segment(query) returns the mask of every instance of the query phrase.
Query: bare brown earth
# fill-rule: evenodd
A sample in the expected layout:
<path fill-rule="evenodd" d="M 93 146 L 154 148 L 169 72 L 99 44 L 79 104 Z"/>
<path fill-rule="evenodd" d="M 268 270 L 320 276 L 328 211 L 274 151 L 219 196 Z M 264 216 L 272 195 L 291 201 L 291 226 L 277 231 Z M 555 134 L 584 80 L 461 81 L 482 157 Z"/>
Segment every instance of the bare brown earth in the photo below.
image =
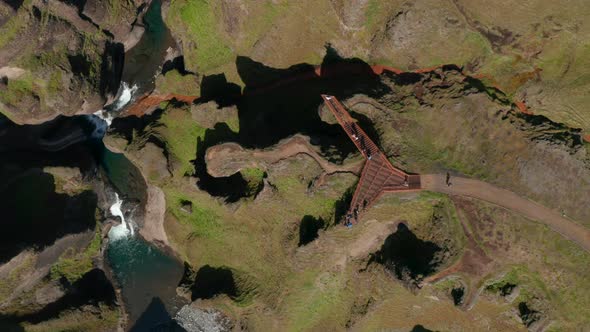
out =
<path fill-rule="evenodd" d="M 365 66 L 360 66 L 348 63 L 342 63 L 326 66 L 315 66 L 313 71 L 303 72 L 293 76 L 283 78 L 263 86 L 257 86 L 249 90 L 248 94 L 259 94 L 297 81 L 308 80 L 318 77 L 328 77 L 335 76 L 347 73 L 362 72 L 365 70 Z M 131 106 L 125 110 L 122 116 L 128 116 L 132 115 L 139 116 L 153 111 L 160 103 L 175 100 L 187 103 L 191 103 L 198 99 L 199 95 L 184 95 L 172 93 L 166 94 L 160 94 L 155 93 L 151 94 L 147 94 L 143 96 Z M 408 72 L 398 68 L 379 64 L 369 66 L 371 70 L 375 75 L 381 75 L 388 72 L 399 75 L 405 73 L 426 73 L 442 67 L 441 65 L 423 68 L 419 68 Z M 518 110 L 526 114 L 533 114 L 528 108 L 524 102 L 515 99 Z M 494 86 L 500 91 L 500 87 Z"/>
<path fill-rule="evenodd" d="M 124 116 L 141 116 L 154 110 L 160 103 L 168 101 L 175 100 L 187 103 L 191 103 L 198 97 L 192 96 L 188 96 L 170 93 L 165 95 L 152 94 L 143 96 L 125 111 Z"/>
<path fill-rule="evenodd" d="M 590 231 L 567 217 L 557 212 L 528 199 L 522 197 L 511 191 L 503 189 L 482 181 L 460 177 L 453 177 L 451 181 L 452 185 L 447 187 L 444 174 L 428 174 L 422 176 L 422 185 L 423 189 L 454 195 L 470 197 L 482 200 L 516 212 L 534 221 L 542 223 L 548 226 L 553 230 L 590 252 Z M 218 177 L 231 175 L 245 168 L 259 168 L 267 170 L 268 166 L 286 158 L 300 154 L 305 154 L 313 158 L 324 170 L 323 176 L 339 172 L 347 172 L 358 174 L 362 165 L 361 161 L 340 166 L 327 161 L 319 155 L 311 145 L 307 137 L 300 135 L 296 135 L 279 143 L 271 149 L 259 150 L 247 150 L 235 143 L 225 143 L 209 148 L 206 154 L 206 161 L 209 174 Z"/>
<path fill-rule="evenodd" d="M 451 177 L 451 186 L 447 186 L 445 182 L 445 175 L 439 174 L 429 174 L 421 176 L 422 180 L 422 185 L 424 189 L 443 193 L 451 195 L 458 195 L 470 197 L 492 203 L 516 212 L 532 220 L 546 225 L 556 232 L 574 242 L 590 253 L 590 230 L 582 226 L 557 212 L 525 198 L 523 198 L 513 192 L 499 188 L 490 184 L 477 180 L 460 177 Z"/>
<path fill-rule="evenodd" d="M 464 280 L 466 284 L 466 293 L 463 300 L 462 307 L 468 310 L 474 306 L 481 291 L 481 285 L 483 280 L 497 268 L 499 264 L 478 244 L 478 234 L 472 231 L 470 222 L 477 222 L 477 216 L 470 212 L 469 206 L 464 198 L 454 197 L 453 202 L 457 210 L 457 215 L 466 239 L 464 251 L 460 259 L 452 265 L 436 274 L 425 279 L 425 283 L 436 283 L 448 277 L 463 275 L 469 277 Z"/>
<path fill-rule="evenodd" d="M 321 166 L 324 171 L 324 175 L 328 175 L 340 172 L 347 172 L 357 174 L 361 171 L 363 160 L 339 165 L 332 163 L 323 158 L 313 147 L 309 141 L 308 137 L 301 135 L 295 135 L 280 142 L 276 145 L 268 149 L 261 150 L 257 149 L 253 150 L 246 150 L 236 143 L 226 143 L 214 146 L 208 149 L 206 153 L 206 160 L 208 173 L 216 177 L 228 176 L 246 168 L 256 168 L 267 169 L 269 165 L 274 164 L 280 161 L 296 155 L 303 154 L 310 156 Z"/>
<path fill-rule="evenodd" d="M 162 190 L 158 187 L 153 185 L 148 185 L 148 196 L 146 205 L 146 209 L 143 227 L 140 228 L 139 232 L 147 241 L 164 244 L 164 245 L 169 246 L 169 242 L 164 227 L 164 219 L 166 208 L 165 196 Z"/>
<path fill-rule="evenodd" d="M 68 248 L 74 248 L 74 250 L 82 250 L 92 239 L 94 235 L 94 231 L 89 231 L 77 234 L 71 234 L 59 239 L 52 245 L 37 253 L 26 251 L 23 252 L 4 265 L 0 266 L 0 277 L 6 278 L 11 271 L 21 264 L 26 259 L 32 259 L 34 263 L 34 267 L 20 273 L 9 295 L 0 300 L 0 309 L 6 308 L 15 299 L 24 293 L 30 291 L 46 277 L 51 267 Z"/>

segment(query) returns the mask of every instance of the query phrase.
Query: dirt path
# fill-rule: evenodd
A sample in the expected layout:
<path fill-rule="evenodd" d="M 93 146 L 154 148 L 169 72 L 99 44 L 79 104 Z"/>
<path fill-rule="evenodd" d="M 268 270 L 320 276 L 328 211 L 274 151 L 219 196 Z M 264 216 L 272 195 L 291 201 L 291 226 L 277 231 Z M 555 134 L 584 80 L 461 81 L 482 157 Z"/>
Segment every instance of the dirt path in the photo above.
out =
<path fill-rule="evenodd" d="M 308 137 L 301 135 L 295 135 L 290 138 L 283 140 L 276 145 L 268 149 L 260 150 L 253 150 L 245 149 L 236 143 L 225 143 L 211 147 L 207 150 L 205 159 L 208 173 L 216 177 L 232 175 L 242 169 L 257 167 L 265 169 L 270 165 L 299 154 L 305 154 L 311 157 L 322 167 L 326 174 L 333 174 L 339 172 L 347 172 L 359 174 L 363 164 L 363 160 L 342 165 L 338 165 L 330 162 L 323 158 L 313 147 L 309 141 Z"/>
<path fill-rule="evenodd" d="M 451 195 L 457 195 L 466 196 L 478 199 L 500 206 L 518 213 L 534 221 L 542 223 L 563 236 L 577 244 L 590 253 L 590 229 L 587 228 L 561 215 L 557 212 L 520 196 L 515 193 L 481 181 L 459 177 L 451 177 L 451 186 L 447 186 L 445 182 L 445 175 L 441 174 L 429 174 L 427 175 L 421 175 L 423 189 L 439 192 Z"/>

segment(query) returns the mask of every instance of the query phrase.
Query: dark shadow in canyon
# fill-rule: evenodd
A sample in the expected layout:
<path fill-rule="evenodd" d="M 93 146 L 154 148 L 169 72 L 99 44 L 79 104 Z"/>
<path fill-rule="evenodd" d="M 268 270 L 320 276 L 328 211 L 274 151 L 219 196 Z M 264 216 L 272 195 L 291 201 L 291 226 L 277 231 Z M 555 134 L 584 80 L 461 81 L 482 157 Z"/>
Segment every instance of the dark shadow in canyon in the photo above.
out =
<path fill-rule="evenodd" d="M 538 321 L 542 318 L 542 314 L 538 311 L 531 308 L 529 306 L 526 302 L 520 302 L 518 305 L 518 314 L 522 321 L 525 326 L 529 327 L 534 323 Z"/>
<path fill-rule="evenodd" d="M 56 193 L 53 176 L 38 170 L 30 170 L 25 173 L 20 174 L 18 178 L 10 180 L 0 191 L 0 207 L 3 215 L 1 225 L 3 230 L 0 236 L 1 247 L 0 252 L 0 262 L 4 262 L 27 248 L 41 249 L 67 234 L 80 233 L 94 228 L 95 222 L 95 209 L 97 205 L 97 195 L 88 190 L 74 196 Z"/>
<path fill-rule="evenodd" d="M 0 177 L 2 181 L 0 187 L 0 208 L 3 212 L 2 223 L 3 231 L 0 236 L 0 240 L 3 244 L 0 250 L 0 262 L 7 260 L 26 248 L 40 249 L 51 244 L 57 239 L 67 234 L 78 233 L 95 228 L 95 211 L 98 199 L 95 193 L 87 190 L 71 196 L 66 194 L 56 193 L 53 175 L 44 172 L 43 168 L 49 166 L 76 167 L 80 169 L 82 176 L 89 177 L 97 173 L 97 158 L 99 154 L 94 137 L 98 128 L 87 116 L 70 117 L 60 117 L 40 125 L 29 125 L 19 126 L 5 119 L 0 119 Z"/>
<path fill-rule="evenodd" d="M 232 270 L 228 268 L 220 267 L 212 267 L 206 264 L 197 271 L 193 285 L 191 299 L 194 301 L 198 299 L 210 299 L 218 295 L 223 294 L 227 295 L 232 298 L 238 297 L 238 290 L 236 286 Z"/>
<path fill-rule="evenodd" d="M 22 164 L 29 162 L 35 164 L 51 165 L 58 160 L 61 165 L 76 165 L 90 172 L 95 166 L 96 159 L 100 153 L 101 140 L 106 131 L 106 122 L 93 115 L 81 115 L 69 117 L 61 116 L 38 125 L 17 125 L 4 117 L 0 116 L 0 161 L 14 160 Z"/>
<path fill-rule="evenodd" d="M 298 133 L 310 136 L 312 143 L 321 147 L 323 151 L 335 146 L 341 155 L 340 159 L 357 150 L 339 125 L 331 125 L 321 120 L 317 110 L 324 103 L 320 94 L 331 94 L 342 100 L 360 93 L 376 98 L 390 91 L 389 87 L 381 83 L 379 76 L 374 73 L 369 65 L 358 59 L 343 59 L 328 45 L 326 55 L 321 66 L 321 76 L 316 75 L 314 67 L 308 64 L 298 64 L 285 69 L 276 69 L 242 56 L 236 58 L 236 64 L 241 80 L 246 84 L 243 95 L 237 104 L 240 124 L 239 143 L 248 148 L 265 148 L 273 145 L 283 139 Z M 370 128 L 364 127 L 370 132 Z"/>
<path fill-rule="evenodd" d="M 458 306 L 462 304 L 463 304 L 465 293 L 465 288 L 462 286 L 458 286 L 460 287 L 456 287 L 451 290 L 451 296 L 453 300 L 454 305 Z"/>
<path fill-rule="evenodd" d="M 220 74 L 207 75 L 202 78 L 200 86 L 200 95 L 199 102 L 215 101 L 218 105 L 218 107 L 224 107 L 233 105 L 237 103 L 241 95 L 241 89 L 239 85 L 227 81 L 226 75 L 222 73 Z"/>
<path fill-rule="evenodd" d="M 23 315 L 16 315 L 0 317 L 7 322 L 27 322 L 35 324 L 55 318 L 67 310 L 78 309 L 86 305 L 89 305 L 97 307 L 101 304 L 113 307 L 116 301 L 115 290 L 103 271 L 99 269 L 93 269 L 85 274 L 83 277 L 67 288 L 66 294 L 54 302 L 48 304 L 37 312 Z"/>
<path fill-rule="evenodd" d="M 180 55 L 170 60 L 165 61 L 163 65 L 162 66 L 162 74 L 164 75 L 169 72 L 173 70 L 177 70 L 176 71 L 183 76 L 186 75 L 193 75 L 195 74 L 191 72 L 186 70 L 184 59 L 184 56 Z"/>
<path fill-rule="evenodd" d="M 144 16 L 142 22 L 146 30 L 137 44 L 125 53 L 124 63 L 121 80 L 128 83 L 131 86 L 136 83 L 138 87 L 137 94 L 140 95 L 152 91 L 155 87 L 155 74 L 159 72 L 169 48 L 174 47 L 175 42 L 161 15 L 162 0 L 154 0 L 150 4 Z"/>
<path fill-rule="evenodd" d="M 8 4 L 12 9 L 16 11 L 17 10 L 21 7 L 24 1 L 25 0 L 4 0 L 6 4 Z"/>
<path fill-rule="evenodd" d="M 376 98 L 390 91 L 389 87 L 381 83 L 379 76 L 374 73 L 369 65 L 358 59 L 342 59 L 332 47 L 327 45 L 327 53 L 323 61 L 321 76 L 316 75 L 314 66 L 307 64 L 298 64 L 285 69 L 276 69 L 242 56 L 237 57 L 236 64 L 239 75 L 245 86 L 241 96 L 239 86 L 227 81 L 223 74 L 204 77 L 201 86 L 202 97 L 197 102 L 216 101 L 220 107 L 235 105 L 238 109 L 239 123 L 240 129 L 238 134 L 232 133 L 227 126 L 218 124 L 213 130 L 208 130 L 203 140 L 199 141 L 195 161 L 196 174 L 200 188 L 215 196 L 223 196 L 229 201 L 235 201 L 244 196 L 245 180 L 237 173 L 227 178 L 213 178 L 206 171 L 204 156 L 206 149 L 216 144 L 229 141 L 236 142 L 246 148 L 267 148 L 290 136 L 299 133 L 310 136 L 311 143 L 319 146 L 329 161 L 340 162 L 352 153 L 357 153 L 356 148 L 339 125 L 327 123 L 321 120 L 318 111 L 323 102 L 320 94 L 329 94 L 345 99 L 359 93 Z M 353 117 L 357 117 L 365 130 L 379 143 L 379 137 L 368 118 L 352 113 Z"/>
<path fill-rule="evenodd" d="M 240 198 L 248 196 L 249 188 L 248 183 L 239 172 L 227 177 L 213 177 L 207 171 L 207 166 L 205 160 L 205 156 L 207 148 L 227 141 L 232 141 L 236 136 L 225 123 L 217 123 L 213 129 L 207 129 L 203 139 L 197 138 L 197 153 L 195 161 L 194 159 L 195 174 L 198 178 L 197 184 L 200 189 L 205 190 L 213 196 L 220 197 L 225 197 L 226 202 L 237 202 Z"/>
<path fill-rule="evenodd" d="M 302 219 L 300 223 L 299 232 L 299 242 L 298 246 L 303 246 L 311 242 L 317 238 L 319 230 L 323 229 L 325 225 L 324 220 L 320 217 L 319 219 L 309 215 L 305 215 Z"/>
<path fill-rule="evenodd" d="M 358 183 L 358 180 L 354 185 L 348 188 L 341 197 L 341 198 L 336 201 L 334 205 L 334 222 L 338 224 L 342 221 L 350 206 L 354 192 Z"/>
<path fill-rule="evenodd" d="M 131 332 L 157 331 L 176 332 L 186 331 L 179 326 L 172 318 L 165 305 L 161 299 L 157 297 L 154 297 L 146 309 L 129 330 Z"/>
<path fill-rule="evenodd" d="M 399 223 L 395 232 L 387 237 L 381 249 L 372 256 L 371 260 L 384 265 L 388 269 L 400 280 L 409 285 L 417 286 L 421 279 L 435 272 L 440 263 L 437 254 L 443 249 L 433 242 L 421 240 L 403 223 Z"/>
<path fill-rule="evenodd" d="M 428 329 L 421 325 L 415 325 L 410 332 L 435 332 L 435 331 Z"/>
<path fill-rule="evenodd" d="M 124 45 L 121 43 L 114 43 L 107 40 L 102 56 L 100 74 L 99 91 L 102 96 L 108 96 L 106 95 L 116 96 L 121 80 L 125 59 L 125 54 Z"/>

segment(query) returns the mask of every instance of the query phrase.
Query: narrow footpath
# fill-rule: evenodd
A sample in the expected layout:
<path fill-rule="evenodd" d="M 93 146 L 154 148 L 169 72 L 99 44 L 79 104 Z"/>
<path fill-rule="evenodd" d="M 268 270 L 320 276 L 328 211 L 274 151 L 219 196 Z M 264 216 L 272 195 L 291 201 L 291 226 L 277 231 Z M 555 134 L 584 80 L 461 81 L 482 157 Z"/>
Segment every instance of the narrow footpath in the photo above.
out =
<path fill-rule="evenodd" d="M 460 177 L 454 177 L 450 178 L 451 186 L 446 185 L 446 176 L 443 174 L 427 174 L 421 175 L 422 185 L 423 189 L 451 195 L 458 195 L 470 197 L 482 200 L 516 212 L 534 221 L 545 224 L 551 229 L 568 239 L 574 242 L 590 253 L 590 229 L 583 226 L 563 216 L 557 212 L 530 200 L 522 197 L 511 191 L 503 189 L 482 181 Z"/>

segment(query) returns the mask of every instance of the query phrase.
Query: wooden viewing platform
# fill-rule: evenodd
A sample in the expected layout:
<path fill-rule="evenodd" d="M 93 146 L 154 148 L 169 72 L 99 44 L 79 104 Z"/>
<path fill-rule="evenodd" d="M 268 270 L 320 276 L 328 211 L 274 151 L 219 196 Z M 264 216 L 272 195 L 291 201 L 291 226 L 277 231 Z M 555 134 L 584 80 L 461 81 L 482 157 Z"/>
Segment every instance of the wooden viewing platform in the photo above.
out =
<path fill-rule="evenodd" d="M 392 165 L 384 154 L 362 129 L 350 115 L 336 97 L 327 95 L 321 95 L 326 105 L 366 160 L 366 162 L 363 169 L 349 208 L 345 216 L 345 224 L 356 223 L 360 214 L 373 204 L 383 193 L 390 192 L 408 191 L 421 189 L 420 175 L 410 175 Z"/>

